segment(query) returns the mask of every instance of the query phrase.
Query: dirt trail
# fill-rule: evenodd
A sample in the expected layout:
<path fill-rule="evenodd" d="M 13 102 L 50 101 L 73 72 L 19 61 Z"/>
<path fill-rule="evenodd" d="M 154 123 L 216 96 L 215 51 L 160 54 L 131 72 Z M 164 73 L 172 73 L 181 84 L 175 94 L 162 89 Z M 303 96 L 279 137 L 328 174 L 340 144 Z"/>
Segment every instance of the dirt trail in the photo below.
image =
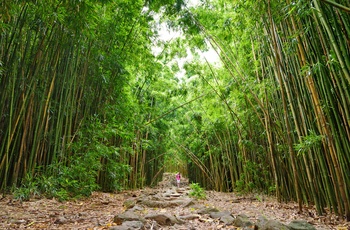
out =
<path fill-rule="evenodd" d="M 167 173 L 157 188 L 147 188 L 139 190 L 116 193 L 95 193 L 87 199 L 74 201 L 60 202 L 54 199 L 36 199 L 26 202 L 15 201 L 10 196 L 2 197 L 0 201 L 0 229 L 116 229 L 226 229 L 251 229 L 259 223 L 267 220 L 274 223 L 287 225 L 295 220 L 302 220 L 311 224 L 317 229 L 330 229 L 345 230 L 350 229 L 350 223 L 344 221 L 333 215 L 317 216 L 312 208 L 305 208 L 303 213 L 297 214 L 297 204 L 293 203 L 283 204 L 277 202 L 274 198 L 259 196 L 238 196 L 233 193 L 222 193 L 211 191 L 206 191 L 206 200 L 197 200 L 188 196 L 189 190 L 187 182 L 183 180 L 180 188 L 175 187 L 175 176 Z M 246 226 L 237 226 L 238 220 Z M 130 222 L 127 215 L 133 215 Z M 121 227 L 129 224 L 132 225 L 125 228 Z"/>

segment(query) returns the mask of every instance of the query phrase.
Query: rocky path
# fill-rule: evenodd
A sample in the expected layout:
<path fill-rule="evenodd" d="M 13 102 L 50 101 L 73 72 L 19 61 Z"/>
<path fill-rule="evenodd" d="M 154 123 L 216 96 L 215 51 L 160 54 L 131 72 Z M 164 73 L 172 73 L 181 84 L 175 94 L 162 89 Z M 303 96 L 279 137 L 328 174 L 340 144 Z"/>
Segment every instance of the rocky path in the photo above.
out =
<path fill-rule="evenodd" d="M 174 187 L 148 194 L 143 195 L 139 197 L 127 199 L 124 203 L 126 210 L 114 217 L 114 223 L 118 225 L 110 229 L 117 230 L 148 229 L 168 229 L 181 230 L 204 229 L 260 229 L 265 230 L 274 229 L 313 230 L 317 228 L 304 220 L 293 220 L 287 225 L 273 219 L 269 219 L 262 215 L 252 218 L 244 213 L 233 213 L 229 208 L 229 204 L 221 209 L 217 208 L 215 204 L 197 200 L 188 196 L 188 187 L 184 188 L 179 188 Z"/>
<path fill-rule="evenodd" d="M 183 181 L 180 188 L 175 187 L 174 175 L 166 174 L 157 188 L 146 188 L 142 190 L 126 191 L 114 194 L 108 193 L 95 193 L 90 197 L 84 200 L 62 202 L 52 199 L 35 199 L 23 203 L 14 200 L 9 196 L 0 198 L 0 229 L 103 229 L 126 230 L 142 229 L 159 230 L 174 229 L 178 230 L 231 229 L 263 229 L 267 230 L 288 229 L 321 229 L 350 230 L 350 224 L 333 215 L 318 216 L 314 213 L 314 209 L 305 207 L 303 213 L 297 214 L 297 204 L 292 203 L 284 204 L 279 203 L 273 198 L 254 195 L 246 196 L 239 196 L 234 193 L 222 193 L 211 191 L 206 191 L 206 199 L 198 200 L 189 196 L 190 189 L 187 182 Z"/>
<path fill-rule="evenodd" d="M 163 181 L 160 185 L 160 189 L 148 191 L 127 199 L 124 203 L 125 210 L 114 217 L 114 223 L 118 225 L 110 228 L 116 230 L 139 229 L 172 229 L 176 230 L 213 229 L 247 229 L 278 230 L 288 229 L 295 230 L 334 229 L 341 230 L 350 229 L 348 223 L 332 221 L 333 216 L 317 217 L 311 211 L 307 210 L 302 214 L 295 213 L 297 209 L 296 204 L 280 204 L 273 200 L 264 200 L 268 198 L 250 197 L 239 197 L 232 193 L 228 193 L 206 192 L 208 199 L 199 200 L 189 196 L 190 189 L 186 181 L 182 183 L 180 188 L 177 188 L 172 180 L 175 175 L 166 174 Z"/>

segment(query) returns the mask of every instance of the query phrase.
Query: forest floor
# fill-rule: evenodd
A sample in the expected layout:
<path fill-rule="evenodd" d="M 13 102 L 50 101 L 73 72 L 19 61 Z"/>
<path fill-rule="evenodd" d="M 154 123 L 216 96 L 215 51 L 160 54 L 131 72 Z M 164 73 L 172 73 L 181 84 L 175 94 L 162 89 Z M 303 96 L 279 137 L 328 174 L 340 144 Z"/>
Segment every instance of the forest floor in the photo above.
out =
<path fill-rule="evenodd" d="M 278 203 L 275 198 L 269 197 L 263 197 L 255 195 L 238 195 L 234 193 L 226 193 L 211 191 L 206 191 L 206 199 L 198 200 L 188 197 L 189 186 L 184 183 L 181 184 L 181 194 L 175 191 L 179 191 L 172 181 L 164 181 L 156 188 L 147 188 L 140 190 L 126 191 L 115 193 L 107 193 L 97 192 L 93 193 L 91 197 L 84 199 L 60 202 L 55 199 L 34 199 L 24 202 L 20 202 L 13 199 L 11 195 L 0 198 L 0 229 L 120 229 L 115 222 L 115 216 L 124 212 L 135 205 L 130 205 L 130 201 L 135 201 L 139 208 L 139 213 L 165 213 L 169 215 L 178 216 L 192 215 L 193 218 L 188 218 L 185 223 L 170 226 L 152 225 L 144 225 L 141 229 L 246 229 L 225 225 L 220 221 L 212 219 L 207 215 L 196 212 L 200 207 L 214 207 L 221 211 L 228 211 L 233 216 L 243 214 L 247 216 L 253 222 L 259 219 L 259 216 L 263 216 L 268 219 L 272 219 L 286 225 L 294 220 L 304 220 L 311 224 L 317 229 L 328 229 L 345 230 L 350 229 L 350 223 L 343 220 L 332 214 L 321 216 L 317 216 L 313 207 L 308 208 L 304 207 L 303 213 L 297 213 L 297 203 Z M 157 200 L 164 204 L 160 195 L 168 192 L 173 191 L 184 199 L 191 199 L 191 206 L 186 205 L 163 207 L 141 207 L 144 199 L 158 196 Z"/>

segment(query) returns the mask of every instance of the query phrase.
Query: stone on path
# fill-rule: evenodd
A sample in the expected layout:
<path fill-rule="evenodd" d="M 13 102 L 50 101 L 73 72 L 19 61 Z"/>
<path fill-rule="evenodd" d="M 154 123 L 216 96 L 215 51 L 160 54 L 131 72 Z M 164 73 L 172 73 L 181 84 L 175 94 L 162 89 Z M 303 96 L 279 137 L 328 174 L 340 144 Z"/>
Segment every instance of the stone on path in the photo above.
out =
<path fill-rule="evenodd" d="M 61 216 L 57 218 L 54 223 L 57 224 L 66 224 L 70 221 L 63 216 Z"/>
<path fill-rule="evenodd" d="M 150 219 L 156 221 L 158 224 L 168 226 L 176 224 L 178 224 L 183 223 L 175 217 L 170 215 L 164 214 L 149 214 L 145 216 L 145 219 Z"/>
<path fill-rule="evenodd" d="M 125 200 L 123 204 L 126 208 L 127 209 L 128 209 L 132 208 L 136 205 L 137 201 L 136 199 L 129 199 Z"/>
<path fill-rule="evenodd" d="M 252 226 L 254 225 L 245 214 L 240 214 L 237 216 L 236 217 L 234 221 L 234 226 L 241 227 L 245 227 Z"/>
<path fill-rule="evenodd" d="M 114 222 L 119 225 L 126 221 L 142 221 L 142 218 L 138 215 L 131 211 L 126 211 L 126 212 L 119 214 L 114 217 Z"/>
<path fill-rule="evenodd" d="M 295 230 L 316 230 L 316 228 L 311 224 L 304 220 L 295 220 L 291 222 L 287 225 L 290 229 Z"/>
<path fill-rule="evenodd" d="M 187 192 L 187 189 L 183 188 L 176 188 L 176 192 L 182 194 Z"/>
<path fill-rule="evenodd" d="M 220 211 L 218 212 L 212 212 L 210 213 L 210 217 L 214 219 L 218 219 L 224 216 L 228 216 L 232 214 L 228 211 Z"/>
<path fill-rule="evenodd" d="M 136 205 L 129 210 L 131 211 L 142 211 L 145 209 L 143 207 Z"/>
<path fill-rule="evenodd" d="M 280 222 L 279 222 L 276 220 L 267 220 L 263 223 L 258 222 L 257 225 L 259 230 L 289 230 L 289 228 L 285 225 Z"/>
<path fill-rule="evenodd" d="M 178 217 L 181 219 L 186 220 L 190 220 L 199 219 L 201 216 L 197 214 L 187 214 L 189 215 L 183 215 Z"/>
<path fill-rule="evenodd" d="M 155 208 L 162 208 L 182 206 L 185 207 L 189 205 L 193 200 L 189 198 L 177 198 L 179 199 L 171 200 L 157 200 L 149 199 L 143 200 L 139 203 L 143 205 L 144 205 L 148 207 Z"/>
<path fill-rule="evenodd" d="M 121 224 L 123 225 L 115 226 L 111 227 L 110 230 L 132 230 L 143 229 L 144 225 L 143 222 L 139 221 L 126 221 Z"/>
<path fill-rule="evenodd" d="M 216 208 L 212 207 L 207 207 L 203 208 L 197 211 L 199 212 L 196 213 L 201 214 L 209 214 L 213 212 L 218 212 L 220 211 Z"/>
<path fill-rule="evenodd" d="M 224 223 L 226 225 L 231 225 L 233 224 L 235 219 L 230 215 L 224 215 L 226 216 L 222 216 L 220 219 L 220 221 Z"/>
<path fill-rule="evenodd" d="M 259 230 L 288 230 L 289 228 L 285 225 L 275 220 L 269 220 L 266 218 L 262 216 L 261 216 L 259 217 L 258 218 L 257 225 Z"/>

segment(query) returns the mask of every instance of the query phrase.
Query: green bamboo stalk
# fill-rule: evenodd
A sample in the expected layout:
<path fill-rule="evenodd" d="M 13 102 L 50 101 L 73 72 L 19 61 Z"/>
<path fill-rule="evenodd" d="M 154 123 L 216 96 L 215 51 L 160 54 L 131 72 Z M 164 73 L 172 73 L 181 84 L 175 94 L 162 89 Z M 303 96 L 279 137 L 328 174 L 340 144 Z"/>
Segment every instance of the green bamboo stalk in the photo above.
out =
<path fill-rule="evenodd" d="M 286 125 L 287 133 L 287 140 L 289 151 L 292 166 L 295 190 L 298 203 L 299 212 L 302 212 L 302 203 L 299 185 L 299 181 L 298 176 L 295 159 L 295 156 L 293 146 L 293 142 L 291 134 L 291 129 L 287 111 L 287 102 L 285 96 L 285 92 L 283 84 L 284 82 L 282 79 L 281 66 L 282 68 L 281 62 L 280 51 L 277 47 L 277 38 L 276 29 L 272 20 L 271 12 L 270 1 L 268 1 L 269 7 L 268 7 L 270 18 L 270 23 L 272 35 L 273 44 L 275 52 L 275 56 L 276 68 L 277 66 L 276 72 L 280 86 L 284 115 L 284 120 Z M 288 95 L 288 92 L 286 88 L 287 93 Z"/>
<path fill-rule="evenodd" d="M 341 68 L 345 78 L 347 79 L 348 83 L 350 83 L 350 75 L 347 66 L 350 66 L 350 64 L 347 65 L 346 62 L 350 63 L 349 62 L 349 58 L 344 59 L 343 55 L 341 53 L 340 48 L 331 30 L 331 29 L 324 16 L 323 9 L 321 8 L 319 3 L 318 0 L 313 0 L 314 5 L 317 11 L 318 16 L 327 33 L 329 39 L 330 39 L 332 47 L 334 50 L 337 56 L 337 58 L 341 66 Z"/>
<path fill-rule="evenodd" d="M 327 0 L 320 0 L 331 5 L 344 11 L 350 13 L 350 8 L 345 6 L 333 1 Z"/>

